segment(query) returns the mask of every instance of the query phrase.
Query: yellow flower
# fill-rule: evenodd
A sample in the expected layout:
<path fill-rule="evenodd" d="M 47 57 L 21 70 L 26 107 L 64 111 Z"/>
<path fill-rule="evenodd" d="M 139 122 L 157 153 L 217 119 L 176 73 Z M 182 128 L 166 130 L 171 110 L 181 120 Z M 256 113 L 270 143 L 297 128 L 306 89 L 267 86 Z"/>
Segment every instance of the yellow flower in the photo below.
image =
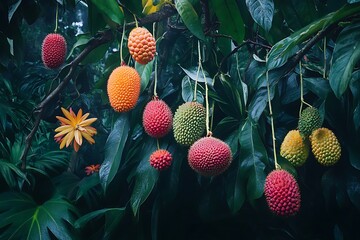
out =
<path fill-rule="evenodd" d="M 78 110 L 77 116 L 70 107 L 70 111 L 63 108 L 61 108 L 63 113 L 66 118 L 59 116 L 55 116 L 60 122 L 61 126 L 55 129 L 55 132 L 58 132 L 54 137 L 55 140 L 60 143 L 60 148 L 61 150 L 64 146 L 68 147 L 72 142 L 75 138 L 73 145 L 76 152 L 78 151 L 83 142 L 83 137 L 91 144 L 95 143 L 95 140 L 91 137 L 97 133 L 96 129 L 90 126 L 94 122 L 98 119 L 96 118 L 91 118 L 87 119 L 89 113 L 82 115 L 82 109 Z"/>

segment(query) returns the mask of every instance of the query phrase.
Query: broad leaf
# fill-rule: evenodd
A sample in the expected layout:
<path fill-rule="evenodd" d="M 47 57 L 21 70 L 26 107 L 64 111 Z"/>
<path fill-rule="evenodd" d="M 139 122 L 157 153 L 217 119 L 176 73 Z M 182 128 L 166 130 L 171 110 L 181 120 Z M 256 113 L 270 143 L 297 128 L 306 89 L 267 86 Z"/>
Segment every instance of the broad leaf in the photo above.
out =
<path fill-rule="evenodd" d="M 48 240 L 53 239 L 53 235 L 58 239 L 74 239 L 75 236 L 72 227 L 73 222 L 77 212 L 75 207 L 67 201 L 57 195 L 40 205 L 35 202 L 29 195 L 22 193 L 8 192 L 0 195 L 0 222 L 0 228 L 2 228 L 2 232 L 0 234 L 0 239 L 37 239 Z"/>
<path fill-rule="evenodd" d="M 272 20 L 274 12 L 274 5 L 273 0 L 246 0 L 246 4 L 251 15 L 255 22 L 265 29 L 268 33 L 272 25 Z"/>
<path fill-rule="evenodd" d="M 347 177 L 346 189 L 348 194 L 349 198 L 354 205 L 359 211 L 360 209 L 360 186 L 359 184 L 360 180 L 360 176 L 358 172 L 359 171 L 351 171 Z"/>
<path fill-rule="evenodd" d="M 137 216 L 139 211 L 140 206 L 144 203 L 152 191 L 158 179 L 159 174 L 157 170 L 152 167 L 149 162 L 149 158 L 152 153 L 156 150 L 156 140 L 148 138 L 146 141 L 144 141 L 143 147 L 138 156 L 142 158 L 139 164 L 136 169 L 135 176 L 135 183 L 132 194 L 130 200 L 130 204 L 134 215 Z"/>
<path fill-rule="evenodd" d="M 176 0 L 175 2 L 175 6 L 182 20 L 191 33 L 193 34 L 198 38 L 202 40 L 205 40 L 205 36 L 202 27 L 201 22 L 196 12 L 191 3 L 187 0 Z"/>
<path fill-rule="evenodd" d="M 351 4 L 354 3 L 360 2 L 360 0 L 347 0 L 347 2 Z"/>
<path fill-rule="evenodd" d="M 245 35 L 245 29 L 242 17 L 241 16 L 239 8 L 235 0 L 211 0 L 210 3 L 211 8 L 215 13 L 220 23 L 219 32 L 224 34 L 229 35 L 238 43 L 242 43 Z"/>
<path fill-rule="evenodd" d="M 10 23 L 12 18 L 14 14 L 18 8 L 22 1 L 23 0 L 17 0 L 16 2 L 12 4 L 9 8 L 8 15 L 8 22 Z"/>
<path fill-rule="evenodd" d="M 356 24 L 345 28 L 339 35 L 337 39 L 332 58 L 330 71 L 329 76 L 330 85 L 335 94 L 339 99 L 348 87 L 351 77 L 354 68 L 360 59 L 360 42 L 357 40 L 360 39 L 360 24 Z"/>
<path fill-rule="evenodd" d="M 114 22 L 120 25 L 123 23 L 124 15 L 121 9 L 116 0 L 109 0 L 105 1 L 99 0 L 91 0 L 92 3 L 106 16 Z"/>
<path fill-rule="evenodd" d="M 145 90 L 149 83 L 151 75 L 153 71 L 154 60 L 155 62 L 156 60 L 157 59 L 153 60 L 147 64 L 146 65 L 140 64 L 137 62 L 135 62 L 135 68 L 141 77 L 141 88 L 140 92 L 142 93 Z"/>
<path fill-rule="evenodd" d="M 119 167 L 121 161 L 122 155 L 126 141 L 127 140 L 130 127 L 130 124 L 127 113 L 121 113 L 115 123 L 113 128 L 105 144 L 105 157 L 104 161 L 101 166 L 99 173 L 100 177 L 100 180 L 105 192 L 108 186 L 115 176 Z"/>
<path fill-rule="evenodd" d="M 326 99 L 327 95 L 330 93 L 331 89 L 328 80 L 321 78 L 303 78 L 304 87 L 312 92 L 320 98 L 322 99 Z"/>
<path fill-rule="evenodd" d="M 192 82 L 188 76 L 185 76 L 182 80 L 182 97 L 185 103 L 186 102 L 190 102 L 194 100 L 194 94 L 195 82 Z M 197 90 L 196 99 L 196 101 L 202 104 L 204 103 L 204 99 L 203 95 L 199 90 Z M 198 84 L 197 89 L 198 89 L 201 87 Z"/>
<path fill-rule="evenodd" d="M 314 35 L 321 30 L 338 21 L 351 15 L 355 14 L 360 11 L 360 5 L 348 5 L 335 12 L 329 14 L 297 31 L 288 37 L 280 41 L 273 46 L 268 55 L 267 63 L 267 67 L 269 70 L 283 66 L 288 60 L 292 56 L 299 50 L 298 44 L 302 43 L 310 37 Z"/>
<path fill-rule="evenodd" d="M 184 68 L 180 66 L 183 70 L 187 76 L 188 76 L 193 80 L 195 81 L 204 83 L 206 79 L 207 84 L 211 86 L 213 85 L 213 81 L 211 77 L 210 77 L 208 72 L 204 70 L 204 73 L 202 73 L 201 69 L 198 73 L 198 67 L 196 67 Z M 205 79 L 204 77 L 205 74 Z"/>
<path fill-rule="evenodd" d="M 69 157 L 69 152 L 63 151 L 51 151 L 46 153 L 39 156 L 34 156 L 29 163 L 29 167 L 30 165 L 33 169 L 37 169 L 46 172 L 48 176 L 49 175 L 53 173 L 61 173 L 61 172 L 66 170 L 69 164 L 70 156 Z"/>
<path fill-rule="evenodd" d="M 257 199 L 261 197 L 263 193 L 266 175 L 264 171 L 265 169 L 265 163 L 267 160 L 267 155 L 266 150 L 262 141 L 259 134 L 257 127 L 249 118 L 242 127 L 239 140 L 241 148 L 240 154 L 241 168 L 241 174 L 247 177 L 247 194 L 249 199 L 253 200 Z"/>

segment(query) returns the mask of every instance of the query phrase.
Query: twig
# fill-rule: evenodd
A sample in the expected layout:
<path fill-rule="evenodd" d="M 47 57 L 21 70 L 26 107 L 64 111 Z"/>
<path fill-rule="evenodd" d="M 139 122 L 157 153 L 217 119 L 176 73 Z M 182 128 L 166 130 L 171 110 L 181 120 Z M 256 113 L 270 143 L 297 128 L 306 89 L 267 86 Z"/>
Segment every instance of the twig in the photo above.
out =
<path fill-rule="evenodd" d="M 46 106 L 59 94 L 60 94 L 70 81 L 77 67 L 85 58 L 92 50 L 101 45 L 111 41 L 113 38 L 112 30 L 108 29 L 98 34 L 92 39 L 90 40 L 88 44 L 81 53 L 68 64 L 64 66 L 58 74 L 55 79 L 59 78 L 61 72 L 68 67 L 70 67 L 67 74 L 58 86 L 43 100 L 39 103 L 34 112 L 35 116 L 35 120 L 34 125 L 32 129 L 26 138 L 25 143 L 25 147 L 21 157 L 22 164 L 21 168 L 24 172 L 26 168 L 26 161 L 27 155 L 30 149 L 33 138 L 38 128 L 42 118 L 43 112 Z M 146 16 L 138 21 L 139 26 L 150 23 L 158 22 L 171 16 L 176 13 L 176 9 L 170 5 L 166 5 L 160 10 L 152 14 Z M 135 22 L 126 24 L 125 28 L 130 28 L 135 26 Z M 119 26 L 117 30 L 121 31 L 123 28 L 123 26 Z"/>

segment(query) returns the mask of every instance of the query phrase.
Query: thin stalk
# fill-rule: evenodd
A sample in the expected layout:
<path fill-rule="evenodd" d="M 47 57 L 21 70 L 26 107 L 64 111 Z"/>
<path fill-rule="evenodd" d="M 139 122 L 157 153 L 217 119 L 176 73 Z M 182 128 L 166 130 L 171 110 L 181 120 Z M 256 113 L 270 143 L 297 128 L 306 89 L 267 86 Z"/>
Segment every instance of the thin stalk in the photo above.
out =
<path fill-rule="evenodd" d="M 198 41 L 198 66 L 195 82 L 193 97 L 193 101 L 196 102 L 197 98 L 197 87 L 198 79 L 200 71 L 201 61 L 201 54 L 200 45 L 200 41 Z"/>
<path fill-rule="evenodd" d="M 154 60 L 155 62 L 155 70 L 154 85 L 154 89 L 153 93 L 156 98 L 157 96 L 157 90 L 156 92 L 157 86 L 158 77 L 157 68 L 157 53 L 156 51 Z M 153 36 L 155 39 L 156 24 L 154 21 L 153 26 Z"/>
<path fill-rule="evenodd" d="M 136 15 L 134 14 L 133 14 L 135 22 L 136 29 L 138 27 L 139 27 Z"/>
<path fill-rule="evenodd" d="M 307 105 L 308 107 L 312 107 L 311 105 L 304 101 L 303 92 L 303 82 L 302 69 L 302 65 L 300 60 L 299 64 L 299 68 L 300 82 L 300 96 L 301 94 L 300 98 L 301 100 L 299 112 L 299 117 L 301 116 L 302 108 L 303 108 L 303 104 Z"/>
<path fill-rule="evenodd" d="M 158 151 L 160 149 L 160 145 L 158 137 L 157 139 L 157 147 Z"/>
<path fill-rule="evenodd" d="M 124 19 L 123 28 L 122 35 L 120 44 L 119 48 L 120 54 L 120 62 L 122 65 L 123 61 L 124 63 L 123 56 L 122 48 L 125 35 L 125 29 L 126 29 L 125 27 L 126 23 Z"/>
<path fill-rule="evenodd" d="M 277 159 L 276 146 L 276 142 L 275 131 L 273 115 L 271 102 L 270 89 L 268 77 L 268 71 L 266 71 L 267 90 L 268 100 L 269 109 L 271 124 L 272 137 L 273 147 L 273 153 L 274 157 L 275 167 L 276 170 L 281 169 L 281 167 L 278 163 Z"/>
<path fill-rule="evenodd" d="M 57 2 L 56 9 L 56 19 L 54 32 L 57 33 L 58 25 L 58 5 L 59 5 Z"/>
<path fill-rule="evenodd" d="M 206 108 L 206 126 L 207 136 L 211 136 L 212 134 L 211 130 L 210 132 L 209 119 L 209 108 L 208 91 L 208 87 L 205 74 L 203 69 L 202 65 L 200 65 L 203 76 L 205 80 L 205 92 Z"/>
<path fill-rule="evenodd" d="M 326 59 L 327 61 L 326 54 L 326 48 L 327 42 L 326 37 L 324 37 L 323 44 L 323 53 L 324 63 L 323 76 L 324 80 L 326 77 Z"/>

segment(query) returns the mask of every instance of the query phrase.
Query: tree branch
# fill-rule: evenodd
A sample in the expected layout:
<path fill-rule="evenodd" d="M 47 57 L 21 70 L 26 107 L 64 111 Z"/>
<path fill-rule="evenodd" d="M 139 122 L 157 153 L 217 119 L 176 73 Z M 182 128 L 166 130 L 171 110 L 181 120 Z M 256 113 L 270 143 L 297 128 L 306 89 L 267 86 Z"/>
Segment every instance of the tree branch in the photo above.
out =
<path fill-rule="evenodd" d="M 25 143 L 25 147 L 23 152 L 21 156 L 21 161 L 22 163 L 21 168 L 24 172 L 26 168 L 26 161 L 27 155 L 30 149 L 33 138 L 38 128 L 42 118 L 44 110 L 47 106 L 57 95 L 61 93 L 64 88 L 68 85 L 73 76 L 74 72 L 79 64 L 83 61 L 88 54 L 97 47 L 113 40 L 112 30 L 109 29 L 97 34 L 94 38 L 92 38 L 89 42 L 87 46 L 83 49 L 81 53 L 68 64 L 63 67 L 55 79 L 57 79 L 63 70 L 69 67 L 69 69 L 66 75 L 59 85 L 43 100 L 38 104 L 34 111 L 35 119 L 34 125 L 32 129 L 26 138 Z M 139 27 L 149 23 L 158 22 L 169 17 L 173 15 L 177 12 L 175 8 L 170 5 L 166 5 L 160 10 L 152 14 L 146 16 L 138 21 Z M 131 28 L 135 26 L 135 22 L 126 24 L 125 28 Z M 122 31 L 122 26 L 118 26 L 117 30 Z"/>

